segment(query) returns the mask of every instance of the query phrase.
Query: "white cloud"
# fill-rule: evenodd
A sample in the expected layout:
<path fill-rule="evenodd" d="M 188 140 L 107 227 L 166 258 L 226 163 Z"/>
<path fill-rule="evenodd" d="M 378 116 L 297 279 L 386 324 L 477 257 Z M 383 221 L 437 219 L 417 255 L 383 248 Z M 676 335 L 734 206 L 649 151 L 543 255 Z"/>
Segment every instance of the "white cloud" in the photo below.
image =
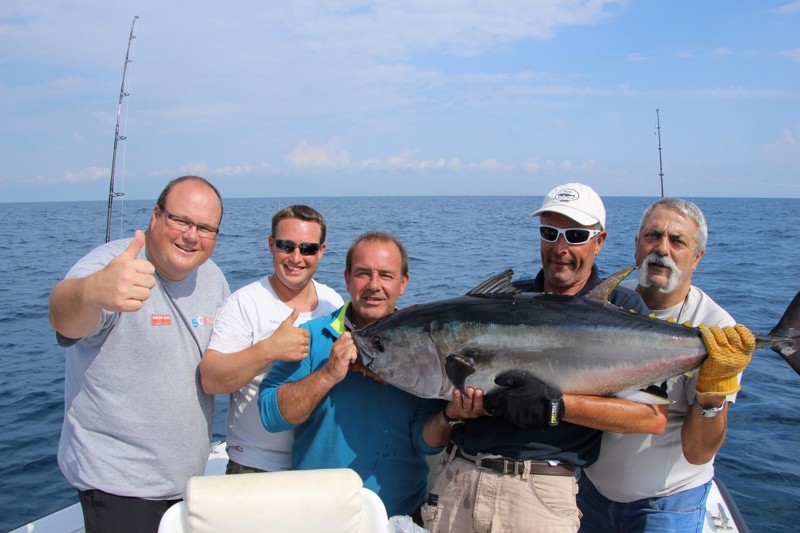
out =
<path fill-rule="evenodd" d="M 787 57 L 792 60 L 795 61 L 800 61 L 800 48 L 795 48 L 793 49 L 787 50 L 779 53 L 780 56 Z"/>
<path fill-rule="evenodd" d="M 768 10 L 773 13 L 787 14 L 800 13 L 800 1 L 796 1 Z"/>
<path fill-rule="evenodd" d="M 797 133 L 793 132 L 790 128 L 783 128 L 780 132 L 780 137 L 776 142 L 768 143 L 763 147 L 770 151 L 780 151 L 800 154 L 800 143 L 798 143 L 798 138 L 800 138 L 800 126 L 796 126 Z"/>
<path fill-rule="evenodd" d="M 304 141 L 300 141 L 285 157 L 286 161 L 293 166 L 298 167 L 334 167 L 347 166 L 350 161 L 348 153 L 333 146 L 325 147 L 313 146 Z"/>
<path fill-rule="evenodd" d="M 647 55 L 637 52 L 628 54 L 623 61 L 628 62 L 638 62 L 645 61 L 651 59 Z"/>
<path fill-rule="evenodd" d="M 65 171 L 61 179 L 49 180 L 41 176 L 36 179 L 39 180 L 45 180 L 42 182 L 53 183 L 76 183 L 91 182 L 103 180 L 108 180 L 110 176 L 110 168 L 98 167 L 87 167 L 89 168 L 75 172 Z"/>
<path fill-rule="evenodd" d="M 183 175 L 196 175 L 203 176 L 208 174 L 209 166 L 205 163 L 193 163 L 195 162 L 182 165 L 178 168 Z"/>
<path fill-rule="evenodd" d="M 714 56 L 721 57 L 731 55 L 731 50 L 727 48 L 723 47 L 719 47 L 719 48 L 714 49 L 711 51 L 711 55 Z"/>

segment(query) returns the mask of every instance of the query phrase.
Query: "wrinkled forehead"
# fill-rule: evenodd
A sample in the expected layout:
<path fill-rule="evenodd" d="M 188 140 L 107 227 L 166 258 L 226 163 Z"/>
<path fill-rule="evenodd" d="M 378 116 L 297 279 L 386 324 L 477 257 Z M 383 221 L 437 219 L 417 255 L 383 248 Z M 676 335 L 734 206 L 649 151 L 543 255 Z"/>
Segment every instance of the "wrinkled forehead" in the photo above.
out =
<path fill-rule="evenodd" d="M 652 211 L 643 222 L 640 233 L 656 230 L 671 235 L 683 235 L 689 237 L 694 240 L 697 234 L 698 226 L 694 219 L 675 209 L 661 206 Z"/>

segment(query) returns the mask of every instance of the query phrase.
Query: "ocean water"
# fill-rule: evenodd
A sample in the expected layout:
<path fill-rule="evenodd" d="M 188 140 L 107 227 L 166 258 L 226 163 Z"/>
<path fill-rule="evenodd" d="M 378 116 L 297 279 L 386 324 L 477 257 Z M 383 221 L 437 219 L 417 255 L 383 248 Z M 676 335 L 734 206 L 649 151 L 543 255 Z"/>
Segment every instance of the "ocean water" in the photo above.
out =
<path fill-rule="evenodd" d="M 46 318 L 49 292 L 78 258 L 105 239 L 106 202 L 9 203 L 0 203 L 0 216 L 6 229 L 0 243 L 0 460 L 0 531 L 6 531 L 77 501 L 74 490 L 67 484 L 56 465 L 56 452 L 63 412 L 63 350 L 58 347 Z M 540 267 L 536 221 L 528 215 L 540 205 L 541 197 L 336 197 L 227 199 L 221 235 L 213 258 L 225 272 L 233 291 L 265 274 L 271 265 L 266 246 L 270 218 L 277 209 L 295 203 L 308 203 L 323 213 L 329 223 L 328 246 L 316 278 L 344 293 L 343 272 L 346 249 L 357 235 L 366 229 L 386 229 L 399 237 L 409 250 L 411 277 L 409 287 L 399 304 L 408 305 L 462 294 L 489 276 L 510 267 L 517 279 L 533 275 Z M 743 379 L 743 390 L 731 412 L 727 440 L 717 458 L 717 475 L 727 484 L 752 531 L 795 532 L 800 516 L 800 465 L 795 458 L 800 447 L 800 378 L 773 352 L 758 352 Z M 709 246 L 693 280 L 740 321 L 761 334 L 770 331 L 800 287 L 800 199 L 694 199 L 707 216 L 710 230 Z M 609 237 L 597 262 L 604 276 L 633 265 L 633 239 L 642 211 L 654 198 L 606 197 Z M 112 238 L 130 236 L 135 228 L 146 229 L 153 201 L 116 202 Z M 224 438 L 226 399 L 218 396 L 214 438 Z"/>

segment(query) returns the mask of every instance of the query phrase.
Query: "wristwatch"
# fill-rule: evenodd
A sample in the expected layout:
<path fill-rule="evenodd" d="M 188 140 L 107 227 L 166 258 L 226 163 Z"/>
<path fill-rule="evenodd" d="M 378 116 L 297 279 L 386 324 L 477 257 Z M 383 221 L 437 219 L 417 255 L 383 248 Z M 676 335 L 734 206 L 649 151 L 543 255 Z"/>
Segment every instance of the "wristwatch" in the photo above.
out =
<path fill-rule="evenodd" d="M 699 404 L 696 398 L 693 403 L 693 406 L 699 414 L 700 413 L 703 417 L 712 418 L 717 416 L 724 410 L 725 404 L 725 400 L 719 407 L 714 407 L 706 408 Z"/>
<path fill-rule="evenodd" d="M 445 421 L 451 427 L 455 427 L 464 424 L 464 420 L 459 420 L 451 418 L 446 412 L 445 408 L 442 412 L 443 417 Z"/>

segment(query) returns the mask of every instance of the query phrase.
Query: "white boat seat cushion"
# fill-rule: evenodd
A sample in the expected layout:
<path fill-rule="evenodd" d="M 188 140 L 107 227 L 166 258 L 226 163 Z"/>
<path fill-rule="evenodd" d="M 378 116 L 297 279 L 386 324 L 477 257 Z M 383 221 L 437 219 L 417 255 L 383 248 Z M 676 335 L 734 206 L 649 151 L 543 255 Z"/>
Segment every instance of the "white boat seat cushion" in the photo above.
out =
<path fill-rule="evenodd" d="M 285 532 L 351 532 L 372 530 L 369 521 L 385 529 L 388 520 L 385 509 L 375 494 L 365 496 L 361 478 L 352 469 L 326 469 L 319 470 L 294 471 L 194 477 L 188 481 L 185 495 L 186 509 L 186 522 L 190 532 L 207 533 L 264 531 Z M 377 523 L 371 515 L 376 511 L 368 507 L 377 504 L 381 507 Z"/>

